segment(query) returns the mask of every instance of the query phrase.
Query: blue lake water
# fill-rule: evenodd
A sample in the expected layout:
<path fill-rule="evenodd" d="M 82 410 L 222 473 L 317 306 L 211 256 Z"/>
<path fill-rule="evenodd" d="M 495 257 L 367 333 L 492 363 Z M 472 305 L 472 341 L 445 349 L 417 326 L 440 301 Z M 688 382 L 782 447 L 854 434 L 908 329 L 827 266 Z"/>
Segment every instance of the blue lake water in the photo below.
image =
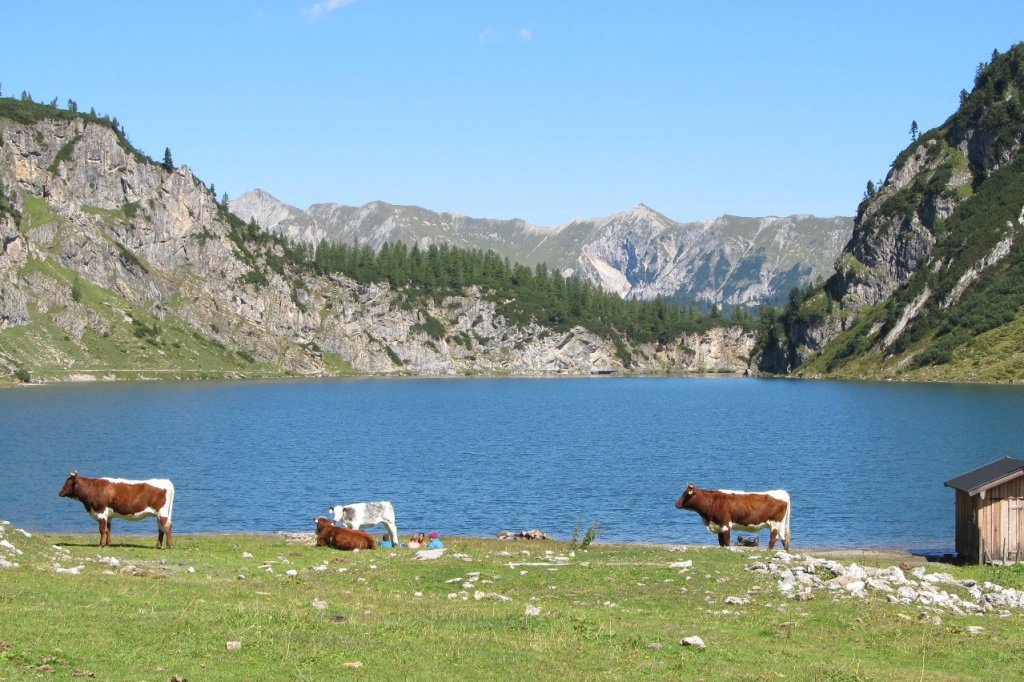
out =
<path fill-rule="evenodd" d="M 585 528 L 599 518 L 604 541 L 716 543 L 695 514 L 672 506 L 688 481 L 702 487 L 756 490 L 783 488 L 791 493 L 793 546 L 894 547 L 932 551 L 949 550 L 953 546 L 954 494 L 942 482 L 1003 455 L 1021 456 L 1024 431 L 1024 387 L 704 378 L 602 378 L 566 379 L 377 379 L 216 383 L 146 383 L 52 386 L 0 391 L 0 517 L 30 531 L 97 532 L 80 504 L 56 496 L 70 469 L 85 475 L 131 478 L 169 477 L 176 485 L 174 532 L 312 530 L 312 519 L 334 504 L 392 499 L 401 533 L 437 530 L 443 535 L 492 536 L 500 530 L 538 529 L 567 540 L 579 519 Z M 155 534 L 155 520 L 113 522 L 113 535 Z"/>

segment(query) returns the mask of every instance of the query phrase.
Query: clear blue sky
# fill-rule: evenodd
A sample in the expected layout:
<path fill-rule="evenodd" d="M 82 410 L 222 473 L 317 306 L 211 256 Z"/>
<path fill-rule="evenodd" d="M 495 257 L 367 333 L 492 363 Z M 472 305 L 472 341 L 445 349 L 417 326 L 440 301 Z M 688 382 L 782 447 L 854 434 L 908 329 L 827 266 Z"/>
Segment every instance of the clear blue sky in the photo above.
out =
<path fill-rule="evenodd" d="M 955 111 L 960 90 L 971 88 L 978 63 L 1024 39 L 1024 1 L 745 2 L 496 0 L 251 0 L 91 2 L 36 0 L 3 3 L 0 79 L 5 97 L 29 91 L 37 102 L 76 100 L 80 109 L 118 117 L 135 146 L 156 159 L 169 147 L 175 160 L 232 197 L 257 186 L 302 209 L 317 201 L 357 205 L 374 200 L 550 225 L 622 211 L 642 202 L 678 221 L 721 215 L 853 215 L 868 179 L 879 180 L 908 140 L 911 120 L 927 131 Z"/>

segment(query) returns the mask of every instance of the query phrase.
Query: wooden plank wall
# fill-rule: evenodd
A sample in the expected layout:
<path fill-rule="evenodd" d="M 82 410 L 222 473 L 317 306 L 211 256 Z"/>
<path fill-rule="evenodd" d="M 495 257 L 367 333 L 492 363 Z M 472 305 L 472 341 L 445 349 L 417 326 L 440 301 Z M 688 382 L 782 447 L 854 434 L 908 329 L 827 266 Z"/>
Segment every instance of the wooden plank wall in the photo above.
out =
<path fill-rule="evenodd" d="M 964 491 L 956 490 L 955 506 L 956 510 L 956 551 L 958 556 L 970 563 L 978 563 L 979 541 L 979 526 L 977 520 L 977 511 L 980 500 L 979 496 L 972 497 Z"/>
<path fill-rule="evenodd" d="M 1024 558 L 1024 547 L 1020 541 L 1020 525 L 1022 521 L 1019 509 L 1020 501 L 1024 496 L 1024 475 L 986 491 L 985 499 L 981 500 L 979 495 L 974 497 L 974 502 L 980 506 L 977 521 L 977 531 L 984 542 L 985 556 L 978 558 L 982 562 L 1003 559 L 1004 547 L 1007 559 L 1012 561 Z M 960 541 L 958 537 L 958 553 L 960 550 Z M 958 529 L 961 522 L 958 514 Z M 976 550 L 967 554 L 978 554 Z"/>

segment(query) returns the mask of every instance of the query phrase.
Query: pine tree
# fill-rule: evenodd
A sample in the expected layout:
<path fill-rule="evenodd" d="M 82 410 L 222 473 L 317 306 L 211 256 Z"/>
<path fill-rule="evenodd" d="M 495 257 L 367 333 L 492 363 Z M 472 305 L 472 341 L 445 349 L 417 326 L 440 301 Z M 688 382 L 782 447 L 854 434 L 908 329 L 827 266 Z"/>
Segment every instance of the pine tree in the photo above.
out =
<path fill-rule="evenodd" d="M 919 133 L 918 125 L 916 121 L 917 120 L 913 120 L 910 129 L 910 135 L 913 143 L 918 139 Z"/>
<path fill-rule="evenodd" d="M 864 195 L 864 199 L 870 199 L 876 193 L 876 189 L 875 185 L 873 181 L 869 180 L 867 183 Z"/>
<path fill-rule="evenodd" d="M 168 146 L 165 150 L 162 164 L 163 168 L 169 172 L 174 171 L 174 166 L 172 158 L 171 151 Z"/>

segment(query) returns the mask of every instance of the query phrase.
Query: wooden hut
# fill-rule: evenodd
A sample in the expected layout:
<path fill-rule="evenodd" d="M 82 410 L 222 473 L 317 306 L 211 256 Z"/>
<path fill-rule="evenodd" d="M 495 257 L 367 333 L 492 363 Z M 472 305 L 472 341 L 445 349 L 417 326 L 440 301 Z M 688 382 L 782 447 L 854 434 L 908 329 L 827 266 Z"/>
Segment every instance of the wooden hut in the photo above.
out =
<path fill-rule="evenodd" d="M 945 486 L 956 489 L 956 551 L 959 558 L 969 563 L 1014 562 L 1024 560 L 1024 460 L 1004 457 L 945 482 Z"/>

